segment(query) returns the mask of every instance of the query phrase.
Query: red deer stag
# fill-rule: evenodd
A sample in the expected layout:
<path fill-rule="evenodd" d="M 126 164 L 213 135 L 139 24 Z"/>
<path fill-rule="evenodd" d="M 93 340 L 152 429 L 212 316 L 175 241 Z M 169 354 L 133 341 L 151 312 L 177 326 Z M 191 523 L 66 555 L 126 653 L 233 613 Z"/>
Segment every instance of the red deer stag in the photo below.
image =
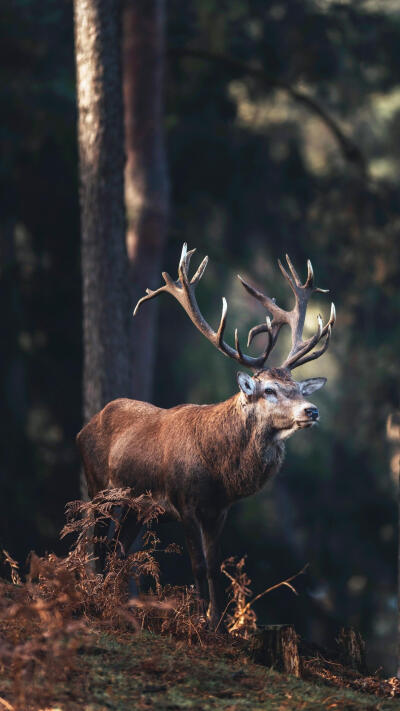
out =
<path fill-rule="evenodd" d="M 263 353 L 256 357 L 244 354 L 235 330 L 235 348 L 224 341 L 227 305 L 224 298 L 219 328 L 215 332 L 204 318 L 196 301 L 195 289 L 204 273 L 209 258 L 204 259 L 191 280 L 188 273 L 190 258 L 195 250 L 188 251 L 185 243 L 180 259 L 177 282 L 163 272 L 165 285 L 141 298 L 135 308 L 134 315 L 143 303 L 165 292 L 176 298 L 198 330 L 220 351 L 253 371 L 253 376 L 243 372 L 238 373 L 239 392 L 223 403 L 207 405 L 186 404 L 167 409 L 131 399 L 118 399 L 107 404 L 79 433 L 77 439 L 83 462 L 90 497 L 107 488 L 130 487 L 135 497 L 149 490 L 167 514 L 182 522 L 199 599 L 207 606 L 211 626 L 218 625 L 221 609 L 217 581 L 219 571 L 218 542 L 229 508 L 237 500 L 259 491 L 280 469 L 284 456 L 284 441 L 298 430 L 310 427 L 319 420 L 318 408 L 305 398 L 325 384 L 327 378 L 313 378 L 297 382 L 292 379 L 291 370 L 322 355 L 326 351 L 336 316 L 333 303 L 329 320 L 324 327 L 319 315 L 316 334 L 303 341 L 302 335 L 308 301 L 313 293 L 325 291 L 315 287 L 312 267 L 309 260 L 307 279 L 303 285 L 287 255 L 288 272 L 279 261 L 279 267 L 295 296 L 295 303 L 291 312 L 281 309 L 273 299 L 258 291 L 239 277 L 247 292 L 261 302 L 272 317 L 249 331 L 248 346 L 259 333 L 266 333 L 267 342 Z M 284 323 L 290 325 L 293 346 L 280 368 L 266 368 L 266 363 Z M 139 532 L 141 524 L 130 516 L 121 532 L 122 549 L 127 551 Z M 322 338 L 323 345 L 314 350 Z"/>

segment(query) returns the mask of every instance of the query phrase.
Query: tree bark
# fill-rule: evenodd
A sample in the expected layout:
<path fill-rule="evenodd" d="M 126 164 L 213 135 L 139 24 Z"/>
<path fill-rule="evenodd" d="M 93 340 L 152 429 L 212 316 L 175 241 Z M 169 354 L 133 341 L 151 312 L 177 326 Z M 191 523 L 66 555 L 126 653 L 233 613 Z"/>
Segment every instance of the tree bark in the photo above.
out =
<path fill-rule="evenodd" d="M 258 629 L 250 639 L 249 646 L 249 651 L 252 659 L 258 663 L 275 669 L 279 671 L 291 674 L 297 677 L 301 676 L 300 658 L 298 647 L 298 638 L 293 626 L 289 625 L 269 625 Z"/>
<path fill-rule="evenodd" d="M 342 628 L 337 639 L 340 661 L 345 667 L 349 667 L 362 674 L 366 674 L 367 670 L 365 648 L 365 643 L 359 632 L 350 626 L 349 628 Z"/>
<path fill-rule="evenodd" d="M 165 17 L 164 0 L 126 0 L 123 15 L 123 83 L 125 130 L 125 150 L 127 158 L 125 174 L 125 197 L 127 213 L 127 246 L 130 268 L 132 308 L 145 292 L 146 287 L 159 286 L 168 213 L 168 186 L 163 127 L 164 31 Z M 151 395 L 155 356 L 155 341 L 157 305 L 153 304 L 149 309 L 143 309 L 135 318 L 131 330 L 132 343 L 133 389 L 134 397 L 143 400 L 151 400 Z"/>
<path fill-rule="evenodd" d="M 125 237 L 123 112 L 121 63 L 120 6 L 118 0 L 74 0 L 75 39 L 78 107 L 78 134 L 79 150 L 83 300 L 83 344 L 84 352 L 83 381 L 83 412 L 85 422 L 109 401 L 117 397 L 130 395 L 132 390 L 129 333 L 130 301 L 128 287 L 128 265 Z"/>

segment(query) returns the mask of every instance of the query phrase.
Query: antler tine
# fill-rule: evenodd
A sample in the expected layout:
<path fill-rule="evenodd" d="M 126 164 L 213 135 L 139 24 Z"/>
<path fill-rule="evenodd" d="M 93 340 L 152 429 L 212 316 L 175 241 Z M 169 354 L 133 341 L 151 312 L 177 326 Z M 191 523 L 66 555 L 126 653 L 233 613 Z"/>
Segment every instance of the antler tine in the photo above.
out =
<path fill-rule="evenodd" d="M 316 333 L 304 342 L 302 336 L 308 302 L 314 292 L 320 292 L 325 293 L 325 290 L 314 287 L 314 272 L 310 260 L 307 261 L 307 279 L 302 286 L 296 272 L 292 267 L 290 259 L 287 259 L 293 280 L 289 282 L 295 295 L 295 305 L 292 311 L 288 315 L 288 322 L 292 331 L 292 348 L 282 367 L 293 369 L 301 365 L 309 360 L 313 360 L 323 354 L 328 346 L 330 337 L 331 330 L 334 325 L 336 318 L 335 307 L 331 305 L 331 313 L 327 324 L 323 326 L 321 316 L 318 317 L 318 328 Z M 327 341 L 322 348 L 312 353 L 313 349 L 324 336 L 327 336 Z"/>
<path fill-rule="evenodd" d="M 314 287 L 314 273 L 312 265 L 310 260 L 308 258 L 307 263 L 307 268 L 308 272 L 306 281 L 304 285 L 304 287 L 313 289 L 313 293 L 329 293 L 329 289 L 323 289 L 318 287 Z"/>
<path fill-rule="evenodd" d="M 242 353 L 239 341 L 238 333 L 238 329 L 236 327 L 235 329 L 234 336 L 235 342 L 235 346 L 237 353 L 238 353 L 240 358 L 243 359 L 243 353 Z"/>
<path fill-rule="evenodd" d="M 187 243 L 184 243 L 182 249 L 181 255 L 178 268 L 178 272 L 179 278 L 182 284 L 189 286 L 188 272 L 191 259 L 192 256 L 197 249 L 193 249 L 189 251 L 187 249 Z"/>
<path fill-rule="evenodd" d="M 310 260 L 308 258 L 307 263 L 307 278 L 304 286 L 307 288 L 313 288 L 314 286 L 314 273 L 312 265 Z"/>
<path fill-rule="evenodd" d="M 266 322 L 253 327 L 249 330 L 247 343 L 247 347 L 249 347 L 255 337 L 261 333 L 268 333 L 271 337 L 271 321 L 268 315 L 266 318 Z"/>
<path fill-rule="evenodd" d="M 252 328 L 249 332 L 248 339 L 249 346 L 255 336 L 263 332 L 267 332 L 269 336 L 269 342 L 267 348 L 269 354 L 276 342 L 281 327 L 285 324 L 290 326 L 292 334 L 292 347 L 281 367 L 292 369 L 306 362 L 305 358 L 325 335 L 329 343 L 330 333 L 336 319 L 336 315 L 334 305 L 332 305 L 329 321 L 323 326 L 321 317 L 318 315 L 318 325 L 316 333 L 303 342 L 303 330 L 308 302 L 314 292 L 326 293 L 326 290 L 314 287 L 314 272 L 311 262 L 307 259 L 307 277 L 305 283 L 303 284 L 288 254 L 285 255 L 289 271 L 283 266 L 282 262 L 278 260 L 279 267 L 284 277 L 289 284 L 295 298 L 295 303 L 292 311 L 287 311 L 280 308 L 273 299 L 260 292 L 239 277 L 246 290 L 254 297 L 263 304 L 273 317 L 272 322 L 269 329 L 266 324 L 261 324 Z M 325 343 L 323 348 L 316 351 L 309 359 L 313 359 L 324 353 L 328 345 Z"/>
<path fill-rule="evenodd" d="M 190 281 L 191 285 L 196 286 L 202 277 L 207 266 L 208 262 L 208 256 L 206 256 L 202 261 L 197 270 Z"/>
<path fill-rule="evenodd" d="M 323 326 L 322 319 L 320 315 L 318 315 L 317 320 L 317 330 L 315 334 L 306 341 L 302 343 L 302 347 L 297 350 L 294 354 L 288 356 L 282 365 L 283 368 L 288 368 L 297 361 L 304 355 L 310 351 L 320 340 L 322 336 L 323 330 Z"/>
<path fill-rule="evenodd" d="M 178 267 L 178 270 L 184 266 L 187 255 L 187 244 L 188 243 L 184 242 L 182 247 L 181 254 Z"/>
<path fill-rule="evenodd" d="M 319 349 L 309 354 L 304 356 L 297 361 L 295 367 L 302 365 L 308 362 L 318 358 L 325 353 L 328 347 L 331 336 L 332 328 L 330 324 L 326 333 L 326 338 L 323 346 Z"/>
<path fill-rule="evenodd" d="M 266 317 L 266 322 L 258 325 L 249 330 L 248 336 L 247 347 L 249 347 L 255 337 L 261 333 L 268 333 L 268 342 L 266 348 L 267 358 L 275 344 L 279 331 L 279 327 L 273 329 L 271 320 L 269 316 Z"/>
<path fill-rule="evenodd" d="M 336 311 L 334 303 L 332 301 L 330 316 L 328 321 L 322 328 L 322 321 L 321 316 L 318 316 L 318 329 L 315 335 L 304 342 L 304 346 L 296 352 L 292 358 L 288 358 L 283 367 L 288 367 L 292 369 L 321 356 L 327 350 L 333 326 L 335 325 L 336 319 Z M 324 345 L 319 349 L 313 353 L 310 352 L 325 335 L 326 339 Z"/>
<path fill-rule="evenodd" d="M 297 286 L 293 277 L 288 272 L 283 265 L 280 259 L 278 259 L 278 265 L 280 269 L 280 270 L 284 277 L 288 282 L 291 288 L 295 295 L 296 296 L 297 296 L 297 292 L 296 288 Z"/>
<path fill-rule="evenodd" d="M 293 263 L 292 263 L 288 254 L 286 254 L 285 257 L 294 281 L 297 287 L 301 287 L 301 281 L 298 274 L 294 267 Z"/>
<path fill-rule="evenodd" d="M 247 282 L 239 275 L 237 275 L 239 279 L 243 286 L 248 292 L 251 295 L 263 304 L 268 311 L 275 317 L 281 318 L 285 312 L 276 303 L 274 298 L 269 297 L 256 289 Z"/>
<path fill-rule="evenodd" d="M 227 309 L 227 302 L 225 297 L 222 297 L 222 310 L 220 322 L 217 333 L 217 343 L 218 347 L 221 347 L 223 341 L 223 337 L 226 325 Z"/>
<path fill-rule="evenodd" d="M 165 285 L 160 287 L 156 290 L 152 290 L 146 287 L 146 296 L 142 297 L 137 303 L 133 312 L 133 316 L 137 316 L 136 315 L 140 307 L 144 302 L 152 299 L 160 293 L 164 291 L 169 291 L 177 287 L 170 276 L 167 272 L 161 272 L 165 282 Z"/>
<path fill-rule="evenodd" d="M 275 334 L 273 329 L 271 320 L 268 315 L 266 318 L 266 327 L 269 339 L 266 347 L 265 354 L 265 361 L 268 358 L 270 353 L 275 345 L 280 329 L 279 325 L 275 330 Z"/>
<path fill-rule="evenodd" d="M 335 306 L 333 302 L 331 302 L 331 307 L 330 316 L 328 321 L 326 325 L 325 325 L 321 334 L 321 338 L 322 337 L 327 333 L 329 327 L 333 328 L 335 324 L 336 320 L 336 311 Z"/>
<path fill-rule="evenodd" d="M 163 274 L 165 285 L 154 291 L 147 289 L 147 294 L 138 301 L 134 311 L 134 316 L 143 302 L 153 298 L 162 292 L 170 293 L 181 305 L 198 330 L 225 355 L 250 368 L 256 370 L 263 366 L 267 356 L 266 352 L 256 358 L 243 354 L 239 342 L 237 332 L 235 338 L 236 348 L 232 347 L 223 340 L 226 323 L 227 311 L 227 303 L 224 297 L 222 301 L 222 312 L 218 330 L 214 331 L 202 315 L 195 296 L 195 288 L 203 275 L 208 262 L 208 257 L 204 258 L 191 280 L 189 280 L 188 272 L 190 261 L 195 249 L 188 251 L 186 242 L 184 243 L 179 261 L 178 272 L 178 281 L 173 281 L 167 272 Z"/>
<path fill-rule="evenodd" d="M 279 328 L 275 330 L 275 335 L 272 328 L 270 316 L 266 316 L 266 322 L 254 327 L 249 331 L 248 336 L 247 347 L 249 347 L 254 337 L 262 333 L 268 333 L 268 339 L 265 350 L 263 356 L 264 359 L 263 366 L 268 358 L 270 353 L 275 345 L 279 331 Z"/>
<path fill-rule="evenodd" d="M 192 248 L 194 249 L 188 251 L 187 248 L 187 243 L 185 242 L 182 247 L 180 260 L 179 264 L 180 266 L 184 264 L 187 268 L 189 267 L 191 256 L 193 255 L 196 250 L 196 248 Z"/>

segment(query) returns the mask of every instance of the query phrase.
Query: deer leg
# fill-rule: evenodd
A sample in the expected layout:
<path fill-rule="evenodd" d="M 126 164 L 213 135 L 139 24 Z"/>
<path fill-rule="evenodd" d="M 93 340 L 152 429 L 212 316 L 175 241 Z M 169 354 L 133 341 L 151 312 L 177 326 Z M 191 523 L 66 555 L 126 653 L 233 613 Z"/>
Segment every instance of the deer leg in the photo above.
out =
<path fill-rule="evenodd" d="M 141 549 L 142 541 L 143 525 L 138 519 L 136 514 L 131 510 L 127 515 L 122 525 L 119 541 L 121 545 L 121 551 L 122 555 L 126 556 L 131 553 L 135 553 Z M 132 574 L 129 579 L 129 597 L 138 597 L 140 585 L 140 576 L 134 578 Z"/>
<path fill-rule="evenodd" d="M 199 526 L 195 520 L 192 519 L 183 521 L 186 544 L 189 553 L 196 590 L 199 602 L 199 609 L 201 613 L 205 613 L 209 599 L 208 588 L 206 576 L 206 564 L 203 552 L 202 544 L 201 531 Z"/>
<path fill-rule="evenodd" d="M 137 552 L 140 548 L 142 540 L 141 534 L 143 527 L 134 511 L 130 511 L 125 507 L 121 507 L 118 514 L 119 526 L 113 525 L 113 532 L 111 545 L 111 549 L 117 552 L 118 556 L 125 559 L 129 553 Z M 139 593 L 137 582 L 133 577 L 129 577 L 129 592 L 131 597 L 137 597 Z"/>
<path fill-rule="evenodd" d="M 108 519 L 101 518 L 95 522 L 93 534 L 95 540 L 94 545 L 94 553 L 96 557 L 95 564 L 95 569 L 96 573 L 104 574 L 106 566 L 107 554 L 115 545 L 116 536 L 115 535 L 116 529 L 115 518 L 119 518 L 121 509 L 114 506 L 112 509 L 112 516 Z"/>
<path fill-rule="evenodd" d="M 108 525 L 103 520 L 95 523 L 94 528 L 93 534 L 95 541 L 93 546 L 93 550 L 95 557 L 95 572 L 98 574 L 103 574 L 105 566 L 106 550 L 106 543 L 102 541 L 95 539 L 103 539 L 107 537 L 108 531 Z"/>
<path fill-rule="evenodd" d="M 219 579 L 221 558 L 219 545 L 221 533 L 226 519 L 226 512 L 224 512 L 215 519 L 205 519 L 201 525 L 202 543 L 206 565 L 210 604 L 209 606 L 208 615 L 212 629 L 224 630 L 224 625 L 221 617 L 224 607 L 224 594 L 221 582 Z"/>
<path fill-rule="evenodd" d="M 138 519 L 137 514 L 133 511 L 127 511 L 125 507 L 121 512 L 120 521 L 120 529 L 118 535 L 116 536 L 117 542 L 116 540 L 117 549 L 123 557 L 127 556 L 134 542 L 138 539 L 143 527 L 142 523 Z M 135 552 L 139 550 L 139 546 L 135 546 Z"/>

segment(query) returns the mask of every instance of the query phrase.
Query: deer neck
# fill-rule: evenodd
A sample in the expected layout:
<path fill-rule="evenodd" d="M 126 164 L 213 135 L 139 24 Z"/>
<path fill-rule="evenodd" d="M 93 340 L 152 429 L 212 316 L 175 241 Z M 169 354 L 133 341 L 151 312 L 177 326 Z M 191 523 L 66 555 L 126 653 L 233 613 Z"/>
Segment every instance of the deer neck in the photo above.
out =
<path fill-rule="evenodd" d="M 208 471 L 212 470 L 223 482 L 229 501 L 233 501 L 259 491 L 264 485 L 280 468 L 284 455 L 284 443 L 274 440 L 274 434 L 271 425 L 259 422 L 253 407 L 244 405 L 241 396 L 237 394 L 228 400 L 212 407 L 207 414 L 207 424 L 203 431 L 201 442 L 202 456 L 206 462 Z"/>

